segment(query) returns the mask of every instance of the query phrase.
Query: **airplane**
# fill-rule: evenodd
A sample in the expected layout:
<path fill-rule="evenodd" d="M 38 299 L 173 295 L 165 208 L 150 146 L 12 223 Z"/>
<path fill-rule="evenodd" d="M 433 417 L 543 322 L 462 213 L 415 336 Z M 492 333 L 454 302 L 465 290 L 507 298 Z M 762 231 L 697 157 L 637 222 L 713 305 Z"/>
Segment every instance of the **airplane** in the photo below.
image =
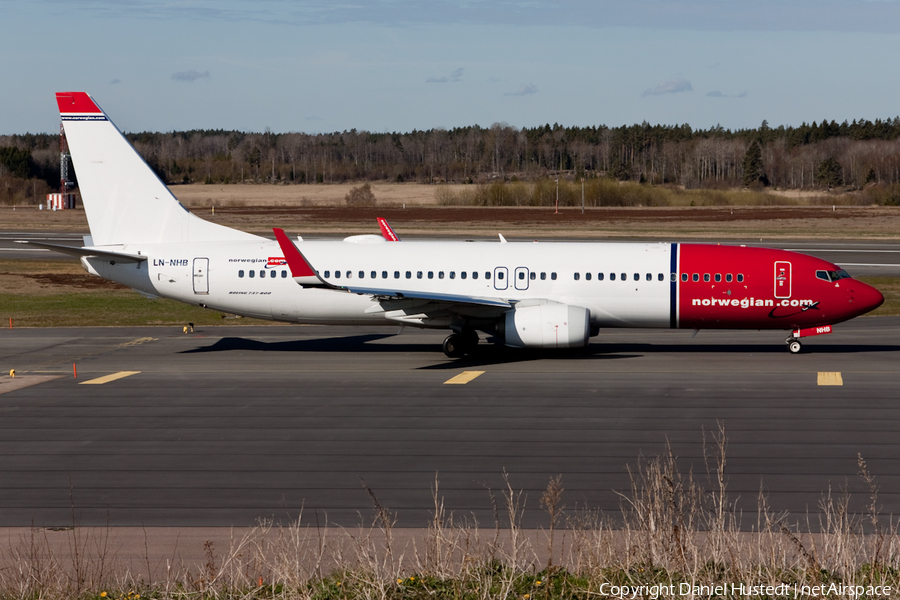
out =
<path fill-rule="evenodd" d="M 450 330 L 441 348 L 450 359 L 473 352 L 483 331 L 506 346 L 525 348 L 582 348 L 604 328 L 637 327 L 654 328 L 783 330 L 789 333 L 785 342 L 790 353 L 801 352 L 801 338 L 831 333 L 835 324 L 872 311 L 885 301 L 881 293 L 829 261 L 779 249 L 688 243 L 550 242 L 508 242 L 501 234 L 498 242 L 448 241 L 400 241 L 387 222 L 378 221 L 383 235 L 358 235 L 335 241 L 292 239 L 281 229 L 273 228 L 276 241 L 203 220 L 187 210 L 152 171 L 89 94 L 82 92 L 59 92 L 57 100 L 90 229 L 82 248 L 34 242 L 30 244 L 79 256 L 87 272 L 131 287 L 143 293 L 243 316 L 295 323 L 345 325 L 397 325 Z"/>

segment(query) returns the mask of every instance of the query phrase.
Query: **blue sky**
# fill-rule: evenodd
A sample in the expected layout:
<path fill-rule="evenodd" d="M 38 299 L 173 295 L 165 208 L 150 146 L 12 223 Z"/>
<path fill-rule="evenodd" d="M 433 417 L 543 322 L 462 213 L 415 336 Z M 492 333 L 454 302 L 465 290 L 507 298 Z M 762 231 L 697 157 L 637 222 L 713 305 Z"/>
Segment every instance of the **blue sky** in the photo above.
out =
<path fill-rule="evenodd" d="M 200 128 L 316 132 L 355 129 L 383 132 L 504 122 L 520 127 L 557 123 L 568 125 L 687 123 L 694 127 L 756 127 L 764 118 L 772 125 L 827 119 L 884 118 L 900 115 L 900 0 L 532 0 L 528 1 L 446 0 L 297 1 L 279 0 L 0 0 L 4 34 L 0 39 L 1 134 L 57 131 L 56 91 L 88 91 L 123 131 L 166 131 Z"/>

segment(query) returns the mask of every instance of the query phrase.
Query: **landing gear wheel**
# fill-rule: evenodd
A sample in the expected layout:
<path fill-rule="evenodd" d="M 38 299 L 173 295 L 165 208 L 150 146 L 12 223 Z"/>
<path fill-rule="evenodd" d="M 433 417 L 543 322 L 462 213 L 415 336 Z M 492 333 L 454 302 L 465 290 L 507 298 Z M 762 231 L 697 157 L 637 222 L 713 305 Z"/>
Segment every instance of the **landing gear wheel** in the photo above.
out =
<path fill-rule="evenodd" d="M 442 349 L 445 354 L 448 358 L 459 358 L 464 356 L 466 352 L 466 341 L 463 335 L 454 333 L 448 336 L 443 342 Z"/>
<path fill-rule="evenodd" d="M 787 346 L 789 351 L 793 354 L 797 354 L 802 350 L 802 345 L 800 341 L 795 339 L 796 340 L 791 340 L 787 342 Z"/>

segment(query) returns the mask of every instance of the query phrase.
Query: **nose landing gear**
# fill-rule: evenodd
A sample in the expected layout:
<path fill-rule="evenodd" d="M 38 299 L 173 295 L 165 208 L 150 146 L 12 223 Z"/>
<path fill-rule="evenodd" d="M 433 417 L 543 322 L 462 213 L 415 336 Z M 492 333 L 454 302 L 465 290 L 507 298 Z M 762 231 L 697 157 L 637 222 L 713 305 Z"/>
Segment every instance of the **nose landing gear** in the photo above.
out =
<path fill-rule="evenodd" d="M 792 331 L 790 336 L 785 341 L 788 349 L 792 354 L 796 354 L 800 353 L 802 349 L 802 345 L 798 338 L 828 334 L 832 333 L 833 329 L 831 325 L 824 325 L 803 329 L 796 329 Z"/>

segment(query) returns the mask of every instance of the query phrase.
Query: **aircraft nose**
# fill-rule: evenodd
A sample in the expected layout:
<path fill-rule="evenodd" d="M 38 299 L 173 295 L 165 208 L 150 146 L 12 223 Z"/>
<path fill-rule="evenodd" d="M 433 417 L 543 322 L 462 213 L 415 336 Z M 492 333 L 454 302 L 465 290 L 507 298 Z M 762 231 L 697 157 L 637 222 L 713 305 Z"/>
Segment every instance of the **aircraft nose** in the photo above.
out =
<path fill-rule="evenodd" d="M 852 301 L 858 314 L 863 314 L 871 311 L 882 305 L 884 301 L 884 297 L 878 290 L 871 286 L 861 282 L 854 280 L 851 289 L 851 295 Z"/>

